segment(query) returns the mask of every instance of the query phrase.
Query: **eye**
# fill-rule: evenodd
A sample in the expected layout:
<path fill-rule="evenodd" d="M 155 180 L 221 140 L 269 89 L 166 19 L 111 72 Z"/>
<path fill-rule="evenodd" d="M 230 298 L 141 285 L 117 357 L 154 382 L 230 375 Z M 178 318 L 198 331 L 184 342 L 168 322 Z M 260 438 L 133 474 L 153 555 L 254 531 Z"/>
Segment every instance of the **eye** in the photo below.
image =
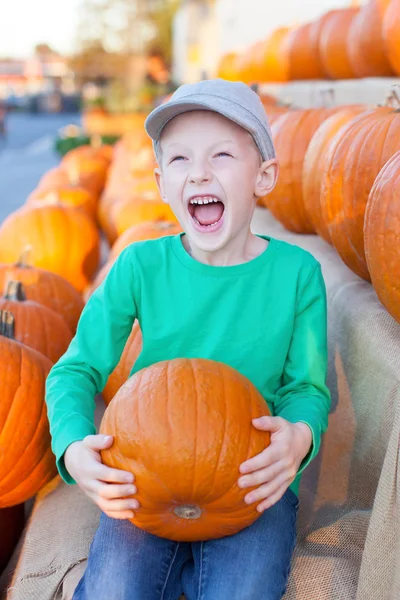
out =
<path fill-rule="evenodd" d="M 219 152 L 217 155 L 217 157 L 223 156 L 232 157 L 232 155 L 226 152 Z"/>
<path fill-rule="evenodd" d="M 173 161 L 178 161 L 183 160 L 186 158 L 180 155 L 177 156 L 173 157 L 170 161 L 170 163 L 175 162 Z"/>

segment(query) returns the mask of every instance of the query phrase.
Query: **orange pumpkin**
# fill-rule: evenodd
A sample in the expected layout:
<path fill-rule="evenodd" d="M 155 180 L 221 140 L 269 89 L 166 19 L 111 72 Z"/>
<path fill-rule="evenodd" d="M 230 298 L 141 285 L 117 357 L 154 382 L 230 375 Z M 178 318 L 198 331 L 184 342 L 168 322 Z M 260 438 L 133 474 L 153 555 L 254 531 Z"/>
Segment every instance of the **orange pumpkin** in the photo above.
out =
<path fill-rule="evenodd" d="M 73 168 L 66 169 L 61 167 L 52 168 L 43 175 L 39 181 L 37 189 L 44 190 L 51 190 L 55 188 L 63 187 L 72 184 L 81 186 L 88 190 L 97 197 L 99 194 L 99 183 L 96 178 L 89 174 L 80 172 L 79 169 Z"/>
<path fill-rule="evenodd" d="M 357 77 L 389 76 L 393 75 L 393 70 L 388 59 L 382 33 L 384 11 L 389 4 L 390 0 L 369 0 L 360 10 L 354 18 L 348 33 L 348 55 L 352 69 Z"/>
<path fill-rule="evenodd" d="M 108 405 L 118 391 L 127 380 L 129 376 L 133 366 L 137 359 L 142 349 L 142 335 L 138 321 L 136 321 L 133 326 L 131 333 L 126 343 L 118 364 L 108 379 L 107 383 L 102 393 L 106 405 Z"/>
<path fill-rule="evenodd" d="M 372 283 L 379 298 L 390 314 L 400 323 L 400 246 L 399 242 L 400 220 L 400 150 L 383 166 L 376 179 L 368 198 L 365 214 L 364 229 L 366 259 Z"/>
<path fill-rule="evenodd" d="M 32 349 L 14 340 L 14 320 L 12 314 L 6 311 L 0 311 L 0 383 L 2 394 L 0 405 L 0 498 L 0 509 L 22 503 L 34 495 L 49 481 L 56 475 L 55 459 L 51 449 L 49 427 L 44 399 L 46 378 L 53 364 L 48 358 Z"/>
<path fill-rule="evenodd" d="M 114 149 L 112 145 L 102 144 L 100 136 L 92 136 L 90 144 L 85 144 L 72 149 L 65 154 L 64 158 L 66 162 L 84 158 L 97 159 L 104 160 L 107 165 L 111 163 L 113 156 L 113 151 Z"/>
<path fill-rule="evenodd" d="M 144 194 L 140 197 L 128 197 L 118 202 L 112 207 L 111 218 L 115 226 L 118 236 L 134 225 L 149 221 L 161 221 L 178 222 L 169 204 L 165 203 L 160 199 L 156 199 L 152 197 L 147 198 Z"/>
<path fill-rule="evenodd" d="M 243 501 L 250 488 L 243 489 L 238 486 L 239 467 L 242 462 L 259 453 L 269 445 L 269 433 L 258 430 L 252 425 L 252 418 L 270 414 L 266 402 L 252 383 L 240 373 L 226 364 L 206 359 L 177 359 L 159 362 L 137 372 L 122 386 L 106 409 L 99 432 L 115 436 L 111 449 L 100 452 L 105 465 L 133 472 L 138 491 L 136 495 L 140 505 L 132 521 L 137 526 L 160 537 L 180 541 L 203 540 L 231 535 L 254 522 L 260 515 L 256 509 L 257 503 L 248 505 Z"/>
<path fill-rule="evenodd" d="M 0 310 L 10 311 L 16 319 L 15 336 L 16 340 L 34 349 L 46 356 L 54 363 L 65 353 L 72 339 L 72 333 L 62 317 L 50 309 L 36 302 L 26 299 L 23 283 L 11 280 L 6 283 L 4 294 L 0 299 Z"/>
<path fill-rule="evenodd" d="M 219 62 L 217 70 L 217 77 L 228 80 L 232 81 L 236 81 L 239 79 L 237 66 L 238 58 L 237 53 L 232 52 L 226 54 L 222 56 Z"/>
<path fill-rule="evenodd" d="M 331 116 L 320 125 L 310 142 L 304 160 L 302 180 L 303 184 L 303 193 L 304 207 L 309 219 L 313 226 L 314 232 L 318 234 L 329 243 L 331 243 L 329 230 L 325 222 L 322 217 L 321 206 L 321 185 L 324 169 L 324 165 L 327 152 L 334 137 L 341 128 L 359 114 L 367 110 L 366 106 L 355 106 L 349 107 L 339 111 Z"/>
<path fill-rule="evenodd" d="M 108 163 L 105 159 L 86 157 L 71 157 L 70 159 L 66 153 L 60 164 L 61 168 L 63 168 L 69 173 L 70 177 L 74 177 L 74 174 L 77 173 L 81 184 L 97 196 L 100 194 L 106 182 L 108 167 Z"/>
<path fill-rule="evenodd" d="M 291 29 L 287 27 L 282 27 L 274 30 L 265 41 L 261 43 L 258 49 L 259 53 L 258 61 L 258 70 L 259 76 L 258 80 L 260 83 L 271 82 L 284 82 L 288 81 L 289 75 L 289 66 L 288 57 L 285 44 L 288 35 Z"/>
<path fill-rule="evenodd" d="M 324 74 L 319 54 L 319 37 L 321 25 L 318 21 L 314 23 L 307 23 L 300 26 L 289 32 L 285 39 L 283 52 L 287 53 L 289 78 L 291 80 L 318 79 L 324 79 Z"/>
<path fill-rule="evenodd" d="M 383 36 L 385 49 L 391 66 L 398 76 L 400 74 L 400 46 L 399 42 L 400 38 L 400 0 L 392 0 L 384 15 L 383 26 Z"/>
<path fill-rule="evenodd" d="M 343 9 L 331 11 L 329 19 L 326 20 L 321 31 L 319 42 L 319 53 L 324 72 L 326 77 L 334 80 L 355 78 L 355 74 L 349 59 L 347 46 L 349 31 L 354 18 L 358 14 L 360 9 L 357 7 L 349 7 Z"/>
<path fill-rule="evenodd" d="M 26 205 L 37 205 L 64 204 L 62 205 L 78 208 L 84 211 L 92 220 L 96 219 L 97 207 L 97 199 L 95 195 L 87 189 L 77 184 L 71 184 L 58 187 L 48 190 L 44 190 L 39 188 L 33 191 L 27 198 Z"/>
<path fill-rule="evenodd" d="M 332 242 L 342 259 L 355 273 L 366 280 L 370 279 L 365 255 L 363 230 L 366 204 L 375 179 L 382 167 L 397 152 L 400 135 L 400 112 L 389 107 L 382 107 L 361 114 L 341 129 L 331 146 L 327 156 L 321 190 L 321 207 L 323 218 L 328 225 Z"/>
<path fill-rule="evenodd" d="M 271 212 L 288 230 L 298 233 L 314 233 L 313 225 L 304 207 L 302 183 L 303 164 L 307 149 L 312 137 L 322 122 L 338 110 L 336 109 L 321 108 L 292 111 L 278 118 L 272 125 L 271 129 L 277 156 L 280 166 L 280 174 L 275 188 L 265 199 L 266 204 Z"/>
<path fill-rule="evenodd" d="M 83 301 L 78 291 L 64 278 L 52 272 L 32 266 L 29 261 L 30 249 L 26 247 L 15 264 L 0 264 L 0 289 L 4 289 L 6 281 L 12 280 L 19 281 L 24 284 L 24 289 L 27 299 L 31 300 L 43 305 L 61 315 L 67 324 L 71 332 L 75 333 L 77 324 L 84 305 Z"/>
<path fill-rule="evenodd" d="M 34 265 L 48 270 L 65 277 L 78 291 L 82 291 L 94 275 L 98 267 L 100 256 L 99 246 L 100 242 L 98 230 L 92 220 L 80 210 L 59 205 L 54 206 L 23 207 L 8 216 L 0 227 L 0 262 L 15 263 L 18 259 L 22 250 L 29 244 L 32 248 Z"/>
<path fill-rule="evenodd" d="M 169 235 L 175 235 L 181 232 L 182 230 L 181 226 L 177 223 L 166 221 L 147 221 L 131 227 L 118 237 L 110 251 L 109 259 L 115 259 L 126 247 L 135 242 L 158 238 Z"/>

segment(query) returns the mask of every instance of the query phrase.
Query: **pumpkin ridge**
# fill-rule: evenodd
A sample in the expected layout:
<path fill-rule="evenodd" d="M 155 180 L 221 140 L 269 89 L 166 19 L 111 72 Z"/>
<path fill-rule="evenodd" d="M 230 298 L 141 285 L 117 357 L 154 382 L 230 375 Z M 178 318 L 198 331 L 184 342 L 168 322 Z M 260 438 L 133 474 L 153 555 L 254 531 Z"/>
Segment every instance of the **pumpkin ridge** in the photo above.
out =
<path fill-rule="evenodd" d="M 221 365 L 218 365 L 219 371 L 221 375 L 220 379 L 222 383 L 224 400 L 225 412 L 223 423 L 224 423 L 224 427 L 221 444 L 219 449 L 218 456 L 212 475 L 210 473 L 210 481 L 214 481 L 216 472 L 217 472 L 221 460 L 222 448 L 225 446 L 227 427 L 227 406 L 226 401 L 224 375 L 222 372 Z M 206 505 L 210 496 L 210 491 L 204 498 L 201 505 Z"/>
<path fill-rule="evenodd" d="M 15 397 L 17 392 L 21 389 L 22 383 L 22 378 L 21 374 L 22 366 L 22 355 L 21 348 L 18 348 L 19 363 L 17 372 L 19 373 L 19 382 L 15 388 L 15 392 L 12 392 L 12 396 Z M 13 405 L 14 405 L 13 398 L 11 398 L 11 403 L 8 408 L 7 412 L 7 416 L 2 424 L 1 431 L 1 437 L 3 437 L 5 433 L 7 423 L 9 420 L 12 413 Z M 3 478 L 0 471 L 0 483 Z"/>
<path fill-rule="evenodd" d="M 167 491 L 169 495 L 173 495 L 173 492 L 164 480 L 162 480 L 158 474 L 153 471 L 152 476 L 157 482 L 160 487 Z M 143 384 L 143 375 L 145 374 L 145 370 L 143 369 L 137 372 L 134 377 L 139 376 L 139 380 L 137 384 L 136 384 L 138 388 L 137 393 L 140 397 L 141 394 L 140 389 Z M 143 425 L 143 418 L 140 418 L 140 407 L 144 408 L 141 403 L 136 403 L 136 416 L 139 430 Z M 136 463 L 140 462 L 145 469 L 149 470 L 148 463 L 141 458 L 134 457 Z M 118 432 L 118 426 L 113 430 Z M 113 421 L 117 424 L 117 420 Z M 142 423 L 142 426 L 139 424 Z M 114 468 L 118 468 L 117 466 Z"/>
<path fill-rule="evenodd" d="M 336 249 L 344 263 L 349 266 L 347 257 L 343 256 L 343 252 L 341 247 L 343 236 L 346 240 L 348 239 L 346 226 L 340 231 L 342 223 L 345 219 L 344 206 L 343 200 L 344 196 L 344 175 L 340 166 L 350 164 L 349 155 L 352 146 L 352 142 L 362 129 L 365 123 L 366 117 L 362 115 L 359 119 L 349 124 L 347 128 L 338 133 L 332 146 L 328 154 L 327 167 L 324 174 L 323 183 L 324 196 L 322 204 L 333 247 Z M 372 113 L 372 111 L 367 113 L 368 118 Z M 338 195 L 342 199 L 338 202 Z M 340 194 L 336 193 L 340 190 Z"/>
<path fill-rule="evenodd" d="M 19 489 L 29 487 L 28 480 L 40 465 L 49 447 L 43 442 L 40 446 L 41 450 L 40 454 L 35 453 L 35 462 L 33 459 L 29 464 L 29 470 L 23 469 L 23 480 L 16 482 L 16 486 L 12 484 L 12 489 L 6 494 L 0 491 L 3 501 L 7 502 L 6 498 L 10 495 L 15 495 Z M 14 473 L 19 462 L 28 456 L 31 457 L 31 446 L 33 445 L 37 450 L 38 446 L 36 436 L 40 436 L 40 440 L 42 441 L 42 431 L 40 431 L 40 423 L 42 422 L 46 408 L 43 402 L 40 415 L 35 427 L 35 432 L 27 446 L 25 446 L 17 461 L 13 462 L 12 469 L 10 469 L 5 478 L 2 479 L 2 484 L 5 485 L 10 478 L 11 483 L 15 477 Z"/>
<path fill-rule="evenodd" d="M 385 150 L 386 141 L 389 130 L 393 120 L 387 121 L 386 115 L 383 115 L 378 123 L 374 123 L 365 136 L 360 149 L 359 147 L 357 166 L 357 173 L 361 158 L 363 154 L 363 149 L 369 144 L 370 138 L 382 140 L 379 161 L 377 161 L 378 171 L 373 178 L 370 189 L 366 198 L 365 207 L 367 203 L 369 194 L 373 185 L 373 181 L 379 172 L 381 167 L 385 164 L 383 157 Z M 358 262 L 364 263 L 368 271 L 364 249 L 363 251 L 364 244 L 362 245 L 361 252 L 361 256 L 359 251 L 355 246 L 352 232 L 348 235 L 349 241 Z M 356 194 L 353 192 L 351 200 L 351 206 L 354 215 L 354 202 L 356 199 Z M 364 211 L 364 217 L 362 225 L 362 230 L 365 218 L 365 209 Z M 386 133 L 382 137 L 382 133 L 386 128 Z"/>
<path fill-rule="evenodd" d="M 21 402 L 15 401 L 16 396 L 18 395 L 21 390 L 22 386 L 22 370 L 24 370 L 24 359 L 23 344 L 14 340 L 14 342 L 20 345 L 19 352 L 18 351 L 19 359 L 19 367 L 18 371 L 19 377 L 19 381 L 12 394 L 13 398 L 9 407 L 6 418 L 3 424 L 1 432 L 3 437 L 4 434 L 7 441 L 7 437 L 8 439 L 7 430 L 7 426 L 12 416 L 14 419 L 14 412 L 18 413 L 21 409 Z M 10 471 L 9 471 L 2 475 L 0 471 L 0 485 L 2 485 L 9 475 Z M 22 454 L 19 455 L 18 460 L 13 462 L 13 468 L 17 465 L 21 457 L 25 450 L 23 450 Z M 18 430 L 13 432 L 16 437 L 17 437 Z M 30 413 L 30 420 L 34 416 Z M 30 377 L 30 382 L 32 379 Z"/>
<path fill-rule="evenodd" d="M 192 499 L 195 497 L 196 483 L 195 481 L 196 477 L 196 462 L 197 448 L 198 426 L 199 422 L 198 411 L 198 404 L 200 400 L 198 392 L 197 381 L 195 370 L 192 359 L 189 359 L 189 362 L 194 383 L 194 386 L 196 402 L 194 404 L 194 417 L 195 419 L 194 434 L 195 432 L 194 439 L 193 458 L 192 467 L 193 476 L 191 480 L 191 492 L 190 496 Z M 167 372 L 169 367 L 170 361 L 167 361 Z"/>
<path fill-rule="evenodd" d="M 346 194 L 346 185 L 343 186 L 343 224 L 347 242 L 352 253 L 357 262 L 363 262 L 354 245 L 350 225 L 349 212 L 355 214 L 355 208 L 354 203 L 357 202 L 358 194 L 355 193 L 354 184 L 350 183 L 352 189 L 350 194 Z M 362 127 L 352 139 L 352 140 L 348 146 L 347 154 L 352 151 L 355 146 L 357 148 L 357 152 L 352 152 L 352 155 L 355 156 L 355 161 L 351 163 L 351 169 L 347 170 L 357 174 L 362 170 L 361 166 L 363 163 L 364 156 L 363 151 L 369 144 L 369 136 L 375 134 L 375 127 L 376 123 L 373 123 L 367 133 Z M 361 145 L 358 145 L 358 137 L 361 137 Z M 343 181 L 346 179 L 345 185 L 347 182 L 347 178 L 343 177 Z M 347 161 L 343 161 L 343 164 L 347 164 Z M 352 262 L 353 258 L 349 261 Z"/>

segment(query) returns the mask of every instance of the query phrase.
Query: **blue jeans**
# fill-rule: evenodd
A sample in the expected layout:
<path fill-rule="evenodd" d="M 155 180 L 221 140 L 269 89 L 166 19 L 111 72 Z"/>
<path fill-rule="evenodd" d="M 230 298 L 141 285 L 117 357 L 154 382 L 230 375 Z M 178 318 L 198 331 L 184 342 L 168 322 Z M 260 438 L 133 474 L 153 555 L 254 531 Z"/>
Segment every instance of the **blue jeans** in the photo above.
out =
<path fill-rule="evenodd" d="M 183 592 L 188 600 L 281 600 L 286 588 L 296 537 L 297 497 L 289 488 L 282 498 L 273 506 L 265 511 L 252 525 L 233 535 L 203 542 L 176 542 L 154 536 L 136 527 L 130 521 L 110 519 L 103 513 L 89 553 L 87 568 L 74 593 L 73 600 L 177 600 Z"/>

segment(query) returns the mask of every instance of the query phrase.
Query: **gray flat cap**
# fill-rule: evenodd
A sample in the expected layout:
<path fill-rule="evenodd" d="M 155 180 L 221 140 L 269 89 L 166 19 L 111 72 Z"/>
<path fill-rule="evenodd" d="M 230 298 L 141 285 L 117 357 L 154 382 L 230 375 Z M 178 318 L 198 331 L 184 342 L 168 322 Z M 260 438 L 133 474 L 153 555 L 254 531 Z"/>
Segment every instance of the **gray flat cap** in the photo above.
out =
<path fill-rule="evenodd" d="M 221 79 L 212 79 L 190 84 L 185 84 L 179 87 L 167 102 L 159 106 L 150 113 L 145 122 L 145 128 L 148 134 L 152 138 L 155 151 L 158 158 L 158 144 L 161 133 L 166 124 L 177 115 L 194 110 L 209 110 L 219 113 L 247 130 L 252 136 L 261 154 L 263 161 L 275 158 L 275 151 L 266 113 L 259 96 L 247 85 L 241 82 L 233 82 Z"/>

